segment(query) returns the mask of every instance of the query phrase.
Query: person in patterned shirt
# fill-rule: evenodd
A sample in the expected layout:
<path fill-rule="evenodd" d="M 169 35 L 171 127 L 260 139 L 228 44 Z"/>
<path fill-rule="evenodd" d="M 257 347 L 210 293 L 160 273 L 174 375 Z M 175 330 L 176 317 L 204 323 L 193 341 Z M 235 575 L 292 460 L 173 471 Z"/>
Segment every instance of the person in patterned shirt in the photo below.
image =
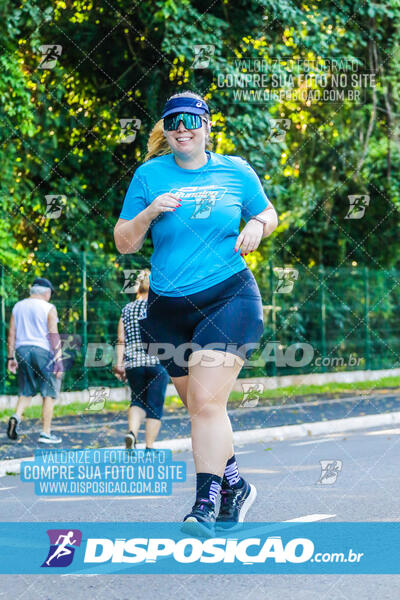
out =
<path fill-rule="evenodd" d="M 147 301 L 149 286 L 149 269 L 144 269 L 138 274 L 136 300 L 127 304 L 123 309 L 118 325 L 117 361 L 113 371 L 119 380 L 128 382 L 131 389 L 131 402 L 128 411 L 128 421 L 129 431 L 125 437 L 125 443 L 127 450 L 136 447 L 138 434 L 141 423 L 145 418 L 145 440 L 147 449 L 152 449 L 160 429 L 166 389 L 169 379 L 168 373 L 161 365 L 157 357 L 146 354 L 143 349 L 141 339 L 138 320 L 146 316 Z"/>

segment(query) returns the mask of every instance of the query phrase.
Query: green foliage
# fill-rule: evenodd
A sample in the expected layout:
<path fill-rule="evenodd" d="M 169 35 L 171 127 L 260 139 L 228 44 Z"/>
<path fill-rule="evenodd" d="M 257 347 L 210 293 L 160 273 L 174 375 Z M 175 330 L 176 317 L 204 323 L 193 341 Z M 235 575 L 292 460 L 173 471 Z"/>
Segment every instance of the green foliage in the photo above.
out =
<path fill-rule="evenodd" d="M 379 265 L 395 264 L 397 257 L 393 245 L 378 244 L 383 235 L 394 239 L 398 233 L 399 143 L 397 124 L 399 109 L 399 1 L 369 5 L 347 1 L 334 11 L 331 2 L 222 1 L 209 6 L 203 1 L 173 0 L 132 4 L 126 0 L 98 5 L 88 0 L 48 3 L 43 0 L 24 0 L 19 7 L 10 1 L 3 2 L 1 16 L 5 26 L 1 42 L 6 51 L 1 58 L 0 95 L 3 113 L 2 170 L 3 180 L 1 234 L 1 258 L 15 266 L 38 251 L 94 249 L 106 255 L 114 251 L 112 233 L 130 177 L 145 155 L 147 137 L 167 96 L 184 87 L 205 94 L 215 114 L 214 139 L 216 151 L 243 155 L 258 172 L 281 215 L 281 227 L 272 239 L 263 242 L 261 255 L 273 252 L 284 262 L 333 265 L 341 261 L 368 264 L 372 255 Z M 218 85 L 218 77 L 234 71 L 233 60 L 240 58 L 280 59 L 290 56 L 300 61 L 321 58 L 354 60 L 363 71 L 377 73 L 376 99 L 368 87 L 361 102 L 346 101 L 340 106 L 330 102 L 276 101 L 257 103 L 233 101 L 230 91 Z M 370 194 L 371 206 L 362 221 L 345 220 L 349 194 Z M 67 209 L 60 220 L 44 218 L 45 195 L 62 193 L 67 199 Z M 44 44 L 61 44 L 62 54 L 53 70 L 38 69 L 41 58 L 39 47 Z M 121 144 L 120 118 L 139 118 L 142 125 L 134 144 Z M 194 44 L 214 44 L 214 54 L 208 69 L 193 69 Z M 291 127 L 282 143 L 270 143 L 270 118 L 290 118 Z M 379 233 L 365 237 L 379 223 Z M 145 244 L 145 256 L 151 252 L 150 241 Z M 367 133 L 372 114 L 372 128 L 368 137 Z"/>
<path fill-rule="evenodd" d="M 23 0 L 19 3 L 4 0 L 0 6 L 2 54 L 0 58 L 0 90 L 2 126 L 0 153 L 2 176 L 0 235 L 0 258 L 5 268 L 5 286 L 10 299 L 22 296 L 26 275 L 60 269 L 60 253 L 64 258 L 64 280 L 75 281 L 73 254 L 85 249 L 97 257 L 99 271 L 113 272 L 115 249 L 112 234 L 128 184 L 136 167 L 144 160 L 148 136 L 168 95 L 187 88 L 203 94 L 213 109 L 213 144 L 216 152 L 241 155 L 254 166 L 280 216 L 279 228 L 248 261 L 261 283 L 268 277 L 266 266 L 272 254 L 276 265 L 300 265 L 306 270 L 318 265 L 356 267 L 367 265 L 378 271 L 398 267 L 397 241 L 399 236 L 400 136 L 398 125 L 400 110 L 400 0 L 374 4 L 345 0 L 336 6 L 326 0 L 307 2 L 285 0 L 222 0 L 210 4 L 204 0 L 147 0 L 137 3 L 126 0 L 98 3 L 88 0 Z M 247 58 L 264 60 L 267 64 L 290 57 L 296 61 L 314 61 L 315 74 L 323 71 L 315 62 L 323 59 L 352 61 L 362 72 L 375 74 L 376 87 L 367 86 L 358 100 L 334 102 L 281 98 L 255 102 L 235 99 L 231 90 L 218 84 L 220 78 L 237 73 L 233 61 Z M 370 203 L 362 219 L 348 219 L 349 195 L 370 195 Z M 61 44 L 62 53 L 53 69 L 41 69 L 40 45 Z M 133 144 L 121 143 L 120 118 L 138 118 L 142 124 Z M 60 219 L 46 218 L 46 195 L 65 195 L 67 204 Z M 214 45 L 209 68 L 194 69 L 194 45 Z M 289 119 L 290 126 L 281 142 L 271 142 L 271 119 Z M 339 328 L 344 310 L 338 301 L 332 315 Z M 151 241 L 146 239 L 141 259 L 146 263 L 151 255 Z M 299 69 L 294 68 L 294 89 L 300 89 Z M 102 332 L 103 315 L 100 310 L 96 334 Z M 305 330 L 306 320 L 297 322 L 297 334 Z M 126 257 L 124 265 L 132 264 L 133 257 Z"/>

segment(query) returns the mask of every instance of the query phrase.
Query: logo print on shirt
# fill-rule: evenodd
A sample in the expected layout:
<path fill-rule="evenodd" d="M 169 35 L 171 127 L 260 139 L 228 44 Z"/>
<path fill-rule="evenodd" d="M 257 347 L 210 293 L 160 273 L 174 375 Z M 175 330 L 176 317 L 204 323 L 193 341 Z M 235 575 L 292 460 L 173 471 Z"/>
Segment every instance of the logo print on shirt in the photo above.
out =
<path fill-rule="evenodd" d="M 209 217 L 215 205 L 217 200 L 221 200 L 226 191 L 226 188 L 211 186 L 193 186 L 191 187 L 185 187 L 177 189 L 173 189 L 170 193 L 179 195 L 180 198 L 185 201 L 191 201 L 194 203 L 192 216 L 191 214 L 190 219 L 205 219 Z"/>

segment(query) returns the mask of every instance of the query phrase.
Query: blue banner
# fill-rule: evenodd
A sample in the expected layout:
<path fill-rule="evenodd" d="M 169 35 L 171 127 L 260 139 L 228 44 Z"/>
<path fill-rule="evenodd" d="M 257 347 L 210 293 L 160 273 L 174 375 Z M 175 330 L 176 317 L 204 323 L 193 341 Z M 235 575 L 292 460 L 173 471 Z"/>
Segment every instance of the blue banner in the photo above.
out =
<path fill-rule="evenodd" d="M 101 449 L 66 450 L 59 449 L 41 450 L 35 451 L 34 461 L 22 461 L 20 475 L 21 481 L 34 483 L 35 494 L 50 496 L 115 496 L 149 495 L 164 496 L 173 494 L 172 483 L 186 481 L 186 463 L 182 461 L 173 461 L 172 450 L 162 449 L 154 451 L 107 448 Z"/>
<path fill-rule="evenodd" d="M 218 531 L 208 539 L 187 536 L 181 532 L 182 523 L 111 522 L 45 523 L 2 522 L 0 526 L 0 574 L 62 574 L 66 573 L 83 574 L 150 574 L 167 573 L 261 574 L 400 574 L 400 523 L 246 523 L 230 533 Z"/>

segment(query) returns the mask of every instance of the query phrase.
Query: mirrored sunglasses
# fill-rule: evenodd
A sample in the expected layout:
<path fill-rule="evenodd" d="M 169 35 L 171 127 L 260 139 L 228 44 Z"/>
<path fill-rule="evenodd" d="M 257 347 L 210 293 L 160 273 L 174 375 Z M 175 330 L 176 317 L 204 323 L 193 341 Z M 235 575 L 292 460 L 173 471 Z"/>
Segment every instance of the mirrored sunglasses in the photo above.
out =
<path fill-rule="evenodd" d="M 188 113 L 180 113 L 176 114 L 170 115 L 163 119 L 164 126 L 164 130 L 169 131 L 175 131 L 179 126 L 180 121 L 182 121 L 185 128 L 189 130 L 198 129 L 202 127 L 202 121 L 205 120 L 202 116 Z"/>

